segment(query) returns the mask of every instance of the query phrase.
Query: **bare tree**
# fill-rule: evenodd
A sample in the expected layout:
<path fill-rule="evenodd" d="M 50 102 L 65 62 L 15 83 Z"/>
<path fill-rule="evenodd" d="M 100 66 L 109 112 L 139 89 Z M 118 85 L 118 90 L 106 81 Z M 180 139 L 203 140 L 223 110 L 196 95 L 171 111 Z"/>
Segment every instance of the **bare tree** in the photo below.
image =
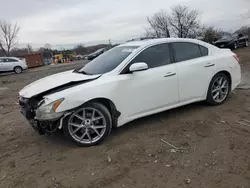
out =
<path fill-rule="evenodd" d="M 75 54 L 81 54 L 81 55 L 85 53 L 86 51 L 86 49 L 84 45 L 82 44 L 77 45 L 73 50 L 77 53 Z"/>
<path fill-rule="evenodd" d="M 151 18 L 147 17 L 147 20 L 149 24 L 149 28 L 146 29 L 146 31 L 145 35 L 148 37 L 170 37 L 169 24 L 169 18 L 166 12 L 162 10 L 159 12 L 154 14 Z"/>
<path fill-rule="evenodd" d="M 47 49 L 51 49 L 52 47 L 52 45 L 48 43 L 46 43 L 43 48 Z"/>
<path fill-rule="evenodd" d="M 173 6 L 171 10 L 172 10 L 169 21 L 170 26 L 171 25 L 173 33 L 175 33 L 178 37 L 183 38 L 188 38 L 186 37 L 193 38 L 196 34 L 197 30 L 199 29 L 200 23 L 199 19 L 200 13 L 199 11 L 194 9 L 194 10 L 189 8 L 189 7 L 182 5 L 177 5 Z"/>
<path fill-rule="evenodd" d="M 244 26 L 239 29 L 235 31 L 235 33 L 240 34 L 241 34 L 245 35 L 250 36 L 250 26 Z"/>
<path fill-rule="evenodd" d="M 20 29 L 20 27 L 16 24 L 14 24 L 14 25 L 5 21 L 0 21 L 0 46 L 1 50 L 5 53 L 6 56 L 9 56 L 11 48 L 15 45 L 17 44 L 17 36 Z"/>
<path fill-rule="evenodd" d="M 201 37 L 202 40 L 204 41 L 212 44 L 217 38 L 219 38 L 222 32 L 221 30 L 217 29 L 214 27 L 202 27 L 199 32 L 198 36 Z"/>

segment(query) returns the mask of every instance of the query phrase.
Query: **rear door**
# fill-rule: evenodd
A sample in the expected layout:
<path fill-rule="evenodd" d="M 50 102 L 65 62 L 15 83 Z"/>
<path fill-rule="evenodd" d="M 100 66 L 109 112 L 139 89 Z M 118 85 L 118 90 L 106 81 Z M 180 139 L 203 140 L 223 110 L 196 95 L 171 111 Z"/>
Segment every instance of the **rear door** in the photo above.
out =
<path fill-rule="evenodd" d="M 207 48 L 194 43 L 184 42 L 178 42 L 176 43 L 172 43 L 172 48 L 174 52 L 175 60 L 177 68 L 179 83 L 179 88 L 180 102 L 194 101 L 205 97 L 211 79 L 214 74 L 215 70 L 215 63 L 212 58 L 209 54 L 209 52 Z"/>
<path fill-rule="evenodd" d="M 17 60 L 10 58 L 5 58 L 4 61 L 4 65 L 5 71 L 13 71 L 14 68 L 16 63 L 19 62 Z"/>

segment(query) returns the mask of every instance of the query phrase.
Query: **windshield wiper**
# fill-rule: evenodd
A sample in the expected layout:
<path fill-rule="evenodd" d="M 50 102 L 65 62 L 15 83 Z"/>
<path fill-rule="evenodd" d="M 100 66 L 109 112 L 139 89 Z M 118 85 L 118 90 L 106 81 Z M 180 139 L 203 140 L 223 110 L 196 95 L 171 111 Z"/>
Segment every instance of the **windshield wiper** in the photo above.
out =
<path fill-rule="evenodd" d="M 81 73 L 87 75 L 93 75 L 93 74 L 85 72 L 86 71 L 81 71 L 78 73 Z"/>
<path fill-rule="evenodd" d="M 77 73 L 88 75 L 92 75 L 94 74 L 88 73 L 86 72 L 82 70 L 83 71 L 79 71 L 83 68 L 80 68 L 76 69 L 72 72 Z"/>

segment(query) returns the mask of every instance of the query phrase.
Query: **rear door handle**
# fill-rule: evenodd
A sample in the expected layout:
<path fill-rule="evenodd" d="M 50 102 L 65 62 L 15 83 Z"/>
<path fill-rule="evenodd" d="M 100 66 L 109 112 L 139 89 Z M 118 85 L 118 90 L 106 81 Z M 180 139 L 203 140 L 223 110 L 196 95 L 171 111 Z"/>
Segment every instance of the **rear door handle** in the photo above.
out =
<path fill-rule="evenodd" d="M 169 72 L 163 77 L 168 77 L 176 75 L 176 73 L 170 72 Z"/>
<path fill-rule="evenodd" d="M 211 67 L 215 65 L 214 63 L 209 63 L 204 66 L 205 67 L 208 68 L 206 67 Z"/>

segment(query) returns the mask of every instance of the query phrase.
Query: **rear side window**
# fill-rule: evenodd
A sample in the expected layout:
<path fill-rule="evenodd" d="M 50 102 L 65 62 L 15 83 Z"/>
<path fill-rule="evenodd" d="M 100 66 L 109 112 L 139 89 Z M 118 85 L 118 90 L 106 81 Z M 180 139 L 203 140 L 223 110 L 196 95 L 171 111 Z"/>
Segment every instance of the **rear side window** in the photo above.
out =
<path fill-rule="evenodd" d="M 178 62 L 182 61 L 189 60 L 201 57 L 201 51 L 199 45 L 192 43 L 182 42 L 178 42 L 176 43 L 172 43 L 174 52 L 175 52 L 175 61 Z"/>
<path fill-rule="evenodd" d="M 18 60 L 10 58 L 6 58 L 7 62 L 18 62 Z"/>
<path fill-rule="evenodd" d="M 8 62 L 7 58 L 2 58 L 1 61 L 5 63 L 6 62 Z"/>
<path fill-rule="evenodd" d="M 202 46 L 200 46 L 201 55 L 203 56 L 207 56 L 208 54 L 208 49 L 206 47 Z"/>
<path fill-rule="evenodd" d="M 169 45 L 167 44 L 160 44 L 148 48 L 141 52 L 138 56 L 134 58 L 130 64 L 132 64 L 138 62 L 143 62 L 147 63 L 149 68 L 153 68 L 166 65 L 171 63 L 169 48 Z"/>

